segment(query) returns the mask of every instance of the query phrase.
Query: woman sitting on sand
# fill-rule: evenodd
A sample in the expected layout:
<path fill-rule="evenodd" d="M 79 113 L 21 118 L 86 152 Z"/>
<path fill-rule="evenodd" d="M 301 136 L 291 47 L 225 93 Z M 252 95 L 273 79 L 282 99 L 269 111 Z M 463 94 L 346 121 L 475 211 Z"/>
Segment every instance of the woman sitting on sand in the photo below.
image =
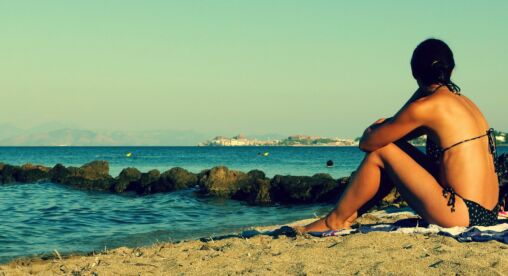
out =
<path fill-rule="evenodd" d="M 351 178 L 349 183 L 334 209 L 325 217 L 298 230 L 302 232 L 310 232 L 349 228 L 359 214 L 367 210 L 395 187 L 412 208 L 427 222 L 445 227 L 483 225 L 487 226 L 495 223 L 497 218 L 499 185 L 495 167 L 495 145 L 492 131 L 478 107 L 468 98 L 460 93 L 460 88 L 449 79 L 455 65 L 452 51 L 445 42 L 435 39 L 424 40 L 414 51 L 411 61 L 412 74 L 420 87 L 402 108 L 393 117 L 379 120 L 365 130 L 359 146 L 367 155 Z M 427 155 L 406 142 L 423 134 L 427 135 Z"/>

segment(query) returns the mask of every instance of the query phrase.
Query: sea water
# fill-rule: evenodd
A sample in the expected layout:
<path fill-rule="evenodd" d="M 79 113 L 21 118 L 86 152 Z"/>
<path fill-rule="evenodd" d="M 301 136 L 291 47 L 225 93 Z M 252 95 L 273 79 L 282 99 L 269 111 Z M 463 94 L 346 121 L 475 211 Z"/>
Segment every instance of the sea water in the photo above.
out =
<path fill-rule="evenodd" d="M 236 201 L 198 196 L 193 189 L 169 193 L 140 196 L 129 194 L 122 195 L 109 193 L 78 190 L 51 183 L 0 185 L 0 262 L 6 262 L 16 257 L 50 253 L 55 250 L 61 253 L 98 251 L 123 246 L 133 247 L 153 244 L 157 242 L 184 240 L 233 233 L 252 226 L 281 224 L 322 214 L 329 210 L 332 205 L 322 204 L 296 205 L 281 205 L 264 207 L 252 206 Z M 246 172 L 253 169 L 261 169 L 269 178 L 277 174 L 288 175 L 312 175 L 316 173 L 328 173 L 336 178 L 349 175 L 361 161 L 363 153 L 355 147 L 276 147 L 270 148 L 254 147 L 45 147 L 0 147 L 0 162 L 19 165 L 29 163 L 51 166 L 61 163 L 67 166 L 79 166 L 93 160 L 107 160 L 110 164 L 110 173 L 115 177 L 124 167 L 135 167 L 143 171 L 158 169 L 162 171 L 178 166 L 194 172 L 220 165 Z M 327 160 L 333 160 L 335 164 L 331 169 L 326 167 Z M 507 152 L 508 148 L 499 148 L 500 153 Z"/>

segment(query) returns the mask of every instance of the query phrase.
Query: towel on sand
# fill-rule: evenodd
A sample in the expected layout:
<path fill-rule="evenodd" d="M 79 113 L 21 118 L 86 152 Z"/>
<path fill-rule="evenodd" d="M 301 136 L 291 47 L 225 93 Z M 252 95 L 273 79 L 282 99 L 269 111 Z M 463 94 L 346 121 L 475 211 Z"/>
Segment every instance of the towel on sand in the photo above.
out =
<path fill-rule="evenodd" d="M 461 242 L 471 242 L 469 241 L 481 242 L 494 240 L 508 244 L 508 223 L 502 223 L 492 226 L 486 227 L 482 226 L 445 228 L 432 224 L 424 224 L 421 220 L 413 219 L 406 219 L 390 224 L 382 224 L 362 225 L 357 228 L 342 230 L 333 230 L 322 232 L 311 232 L 310 235 L 318 237 L 341 236 L 357 233 L 366 233 L 378 231 L 387 232 L 411 234 L 435 234 L 452 237 Z"/>
<path fill-rule="evenodd" d="M 344 230 L 333 230 L 322 232 L 313 232 L 308 234 L 318 237 L 341 236 L 356 233 L 366 233 L 378 231 L 387 232 L 413 234 L 435 234 L 452 237 L 461 242 L 470 242 L 472 241 L 479 242 L 495 240 L 504 243 L 508 244 L 508 220 L 504 219 L 500 216 L 496 225 L 487 227 L 483 226 L 443 228 L 437 225 L 427 223 L 418 217 L 414 211 L 408 208 L 401 212 L 393 212 L 388 210 L 375 212 L 370 215 L 381 218 L 397 217 L 403 215 L 409 216 L 413 215 L 415 217 L 399 220 L 394 223 L 386 223 L 361 225 L 356 228 Z"/>
<path fill-rule="evenodd" d="M 331 230 L 323 232 L 310 232 L 309 235 L 316 237 L 320 237 L 341 236 L 358 233 L 366 233 L 379 231 L 384 232 L 411 234 L 435 234 L 452 237 L 461 242 L 481 242 L 493 240 L 508 244 L 508 220 L 499 219 L 497 225 L 486 227 L 482 226 L 445 228 L 433 224 L 429 224 L 417 217 L 413 217 L 399 220 L 393 223 L 365 224 L 351 229 L 341 230 Z M 259 235 L 271 236 L 275 238 L 282 236 L 294 237 L 298 234 L 292 227 L 286 226 L 268 231 L 248 230 L 244 231 L 239 234 L 229 235 L 211 238 L 203 238 L 202 241 L 208 241 L 234 237 L 249 238 Z M 376 217 L 382 218 L 395 217 L 403 215 L 416 215 L 413 211 L 393 212 L 380 211 L 380 212 L 370 213 Z"/>

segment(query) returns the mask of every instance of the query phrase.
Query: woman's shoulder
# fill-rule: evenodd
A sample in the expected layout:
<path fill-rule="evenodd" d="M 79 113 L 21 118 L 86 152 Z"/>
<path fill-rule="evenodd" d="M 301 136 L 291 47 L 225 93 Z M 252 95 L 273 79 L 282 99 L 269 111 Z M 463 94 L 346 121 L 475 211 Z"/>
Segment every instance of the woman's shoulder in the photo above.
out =
<path fill-rule="evenodd" d="M 420 99 L 423 105 L 432 112 L 433 115 L 444 115 L 440 113 L 445 113 L 445 115 L 450 115 L 449 112 L 458 112 L 460 113 L 471 107 L 472 102 L 464 96 L 451 93 L 450 91 L 440 91 L 427 96 Z M 466 100 L 471 104 L 464 104 L 464 100 Z"/>

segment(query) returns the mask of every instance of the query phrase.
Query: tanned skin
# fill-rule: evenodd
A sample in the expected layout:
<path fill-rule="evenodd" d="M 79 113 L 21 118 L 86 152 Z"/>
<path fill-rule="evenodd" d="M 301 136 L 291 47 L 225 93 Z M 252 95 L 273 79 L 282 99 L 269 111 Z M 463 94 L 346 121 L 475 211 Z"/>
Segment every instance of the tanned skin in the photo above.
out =
<path fill-rule="evenodd" d="M 485 134 L 490 126 L 477 106 L 465 96 L 452 93 L 447 87 L 438 84 L 424 85 L 418 82 L 419 88 L 402 108 L 392 117 L 387 119 L 381 118 L 365 130 L 359 144 L 360 149 L 367 154 L 352 177 L 336 206 L 327 216 L 303 227 L 296 227 L 301 232 L 325 231 L 332 229 L 348 229 L 360 213 L 388 193 L 395 186 L 409 205 L 426 221 L 444 227 L 469 226 L 469 215 L 465 204 L 461 197 L 456 197 L 454 213 L 447 204 L 450 195 L 443 197 L 443 187 L 452 187 L 459 196 L 473 201 L 490 210 L 496 206 L 499 192 L 498 181 L 493 162 L 493 157 L 489 151 L 487 136 L 454 147 L 445 152 L 440 162 L 435 162 L 405 141 L 424 134 L 443 149 L 463 140 Z"/>

